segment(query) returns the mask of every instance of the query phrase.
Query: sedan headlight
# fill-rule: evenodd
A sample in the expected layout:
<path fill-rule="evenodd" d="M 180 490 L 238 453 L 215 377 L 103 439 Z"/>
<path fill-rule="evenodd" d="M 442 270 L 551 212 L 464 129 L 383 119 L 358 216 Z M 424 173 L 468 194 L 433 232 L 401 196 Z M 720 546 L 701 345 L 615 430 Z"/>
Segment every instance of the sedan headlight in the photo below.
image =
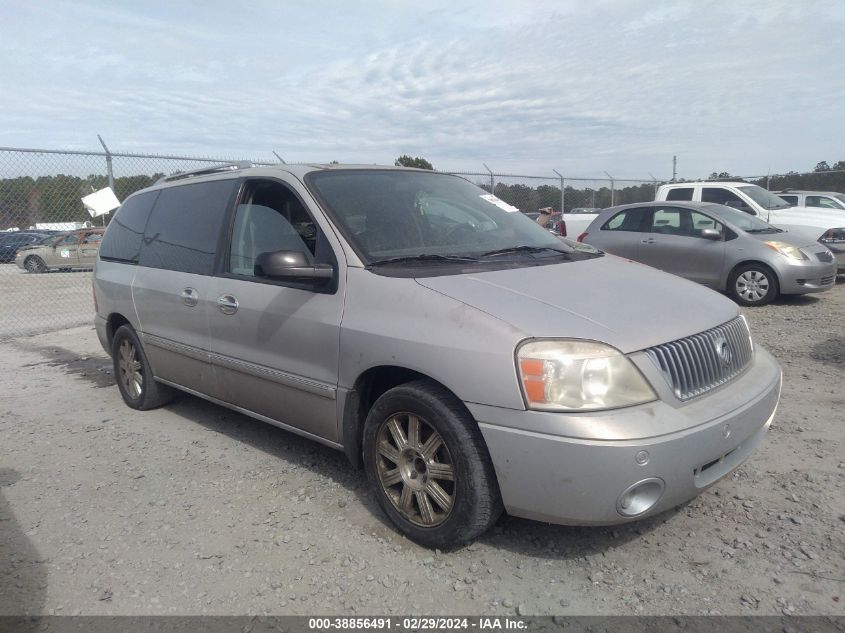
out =
<path fill-rule="evenodd" d="M 833 228 L 826 231 L 821 237 L 819 241 L 825 244 L 834 243 L 840 243 L 845 242 L 845 228 Z"/>
<path fill-rule="evenodd" d="M 791 245 L 780 241 L 764 241 L 765 245 L 788 258 L 796 260 L 807 260 L 808 258 L 806 254 L 797 247 Z"/>
<path fill-rule="evenodd" d="M 656 396 L 652 388 L 631 361 L 614 348 L 601 343 L 578 340 L 547 340 L 526 342 L 517 351 L 518 370 L 525 399 L 529 409 L 552 411 L 591 411 L 631 406 L 655 400 Z"/>

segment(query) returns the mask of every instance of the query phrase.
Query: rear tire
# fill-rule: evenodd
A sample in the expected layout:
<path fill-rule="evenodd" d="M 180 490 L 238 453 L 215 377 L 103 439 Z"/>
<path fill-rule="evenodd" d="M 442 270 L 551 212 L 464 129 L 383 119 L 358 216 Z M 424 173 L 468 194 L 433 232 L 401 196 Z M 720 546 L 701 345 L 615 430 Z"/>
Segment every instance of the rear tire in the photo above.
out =
<path fill-rule="evenodd" d="M 742 306 L 760 306 L 768 304 L 779 295 L 779 285 L 777 277 L 773 270 L 764 264 L 751 262 L 737 267 L 732 273 L 728 281 L 728 290 L 734 300 Z"/>
<path fill-rule="evenodd" d="M 379 505 L 398 529 L 410 539 L 429 548 L 453 549 L 469 543 L 492 526 L 502 512 L 502 503 L 492 463 L 478 426 L 458 399 L 443 387 L 429 380 L 418 380 L 391 389 L 378 398 L 369 413 L 364 428 L 363 451 L 365 469 Z"/>
<path fill-rule="evenodd" d="M 34 274 L 39 274 L 46 273 L 48 269 L 45 263 L 39 256 L 34 255 L 29 257 L 24 261 L 24 266 L 27 271 Z"/>
<path fill-rule="evenodd" d="M 156 382 L 139 338 L 133 328 L 128 324 L 120 327 L 114 335 L 111 346 L 115 380 L 125 403 L 131 408 L 139 410 L 147 410 L 159 407 L 171 401 L 177 392 L 169 386 Z"/>

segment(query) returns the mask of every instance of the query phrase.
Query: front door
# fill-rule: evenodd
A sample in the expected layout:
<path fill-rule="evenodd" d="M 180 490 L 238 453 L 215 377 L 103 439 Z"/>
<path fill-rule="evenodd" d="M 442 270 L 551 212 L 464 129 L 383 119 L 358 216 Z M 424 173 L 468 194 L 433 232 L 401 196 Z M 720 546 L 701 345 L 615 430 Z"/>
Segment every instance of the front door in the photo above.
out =
<path fill-rule="evenodd" d="M 80 239 L 82 234 L 78 233 L 71 233 L 56 241 L 51 248 L 47 250 L 46 257 L 47 258 L 46 265 L 52 268 L 70 268 L 78 266 L 79 262 L 79 251 Z"/>
<path fill-rule="evenodd" d="M 724 226 L 709 216 L 698 211 L 687 208 L 656 205 L 651 219 L 648 236 L 644 241 L 639 258 L 642 263 L 711 287 L 718 287 L 721 278 L 725 252 Z M 720 239 L 711 239 L 704 237 L 702 232 L 706 229 L 715 229 L 723 235 Z"/>
<path fill-rule="evenodd" d="M 335 252 L 341 252 L 334 236 L 328 236 L 303 203 L 304 192 L 296 193 L 292 185 L 276 180 L 248 180 L 233 214 L 223 271 L 213 282 L 216 301 L 209 313 L 212 358 L 218 381 L 217 397 L 249 411 L 331 442 L 339 442 L 336 401 L 340 325 L 343 308 L 343 278 Z M 255 261 L 259 254 L 279 250 L 304 252 L 309 262 L 332 264 L 335 269 L 335 278 L 322 286 L 276 281 L 256 274 Z"/>

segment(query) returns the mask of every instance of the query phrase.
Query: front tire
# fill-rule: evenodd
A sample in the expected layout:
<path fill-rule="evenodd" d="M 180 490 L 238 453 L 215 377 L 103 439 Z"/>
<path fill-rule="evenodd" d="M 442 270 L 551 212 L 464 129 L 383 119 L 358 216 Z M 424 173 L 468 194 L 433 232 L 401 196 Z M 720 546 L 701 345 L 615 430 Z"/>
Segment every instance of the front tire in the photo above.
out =
<path fill-rule="evenodd" d="M 115 333 L 111 347 L 115 379 L 124 402 L 131 408 L 139 410 L 147 410 L 159 407 L 171 401 L 175 395 L 175 390 L 154 380 L 153 374 L 139 338 L 131 325 L 123 325 Z"/>
<path fill-rule="evenodd" d="M 46 273 L 48 269 L 44 261 L 38 256 L 30 256 L 25 260 L 24 265 L 25 269 L 29 272 L 35 274 L 39 274 Z"/>
<path fill-rule="evenodd" d="M 755 263 L 749 263 L 741 266 L 734 270 L 728 282 L 728 289 L 733 299 L 742 306 L 760 306 L 768 304 L 779 295 L 779 284 L 776 274 L 766 265 Z"/>
<path fill-rule="evenodd" d="M 377 400 L 368 414 L 364 430 L 363 454 L 366 473 L 380 507 L 402 533 L 421 545 L 432 548 L 453 549 L 468 543 L 486 531 L 501 514 L 502 504 L 491 460 L 478 427 L 461 402 L 443 387 L 428 380 L 419 380 L 390 389 Z"/>

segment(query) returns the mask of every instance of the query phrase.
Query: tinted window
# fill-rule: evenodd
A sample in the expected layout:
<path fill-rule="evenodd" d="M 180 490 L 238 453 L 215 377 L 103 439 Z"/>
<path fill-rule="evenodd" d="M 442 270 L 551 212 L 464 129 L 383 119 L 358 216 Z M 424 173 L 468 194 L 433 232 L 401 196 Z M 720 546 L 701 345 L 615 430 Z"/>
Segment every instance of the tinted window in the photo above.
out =
<path fill-rule="evenodd" d="M 690 188 L 674 188 L 669 190 L 667 196 L 667 200 L 690 201 L 693 199 L 693 188 L 689 187 Z"/>
<path fill-rule="evenodd" d="M 213 273 L 217 245 L 226 210 L 237 181 L 231 179 L 219 181 L 177 186 L 162 190 L 157 200 L 144 234 L 144 244 L 139 261 L 140 265 L 198 274 L 209 275 Z"/>
<path fill-rule="evenodd" d="M 783 199 L 785 201 L 791 206 L 796 206 L 798 203 L 798 196 L 794 195 L 780 195 L 779 193 L 779 197 Z"/>
<path fill-rule="evenodd" d="M 84 243 L 96 243 L 102 241 L 103 237 L 103 233 L 93 233 L 87 235 L 84 240 Z"/>
<path fill-rule="evenodd" d="M 703 187 L 701 201 L 710 203 L 726 205 L 730 202 L 736 208 L 747 207 L 747 203 L 734 193 L 726 189 L 715 187 Z"/>
<path fill-rule="evenodd" d="M 144 230 L 152 208 L 160 192 L 156 191 L 138 194 L 127 199 L 118 210 L 114 217 L 109 223 L 107 230 L 101 244 L 100 253 L 101 258 L 134 263 L 138 262 Z"/>
<path fill-rule="evenodd" d="M 644 207 L 638 207 L 621 211 L 608 220 L 602 228 L 602 230 L 624 231 L 631 231 L 636 232 L 641 231 L 642 222 L 649 209 Z"/>
<path fill-rule="evenodd" d="M 71 245 L 75 245 L 79 243 L 80 239 L 80 234 L 72 234 L 67 236 L 61 241 L 61 245 L 64 246 Z"/>

